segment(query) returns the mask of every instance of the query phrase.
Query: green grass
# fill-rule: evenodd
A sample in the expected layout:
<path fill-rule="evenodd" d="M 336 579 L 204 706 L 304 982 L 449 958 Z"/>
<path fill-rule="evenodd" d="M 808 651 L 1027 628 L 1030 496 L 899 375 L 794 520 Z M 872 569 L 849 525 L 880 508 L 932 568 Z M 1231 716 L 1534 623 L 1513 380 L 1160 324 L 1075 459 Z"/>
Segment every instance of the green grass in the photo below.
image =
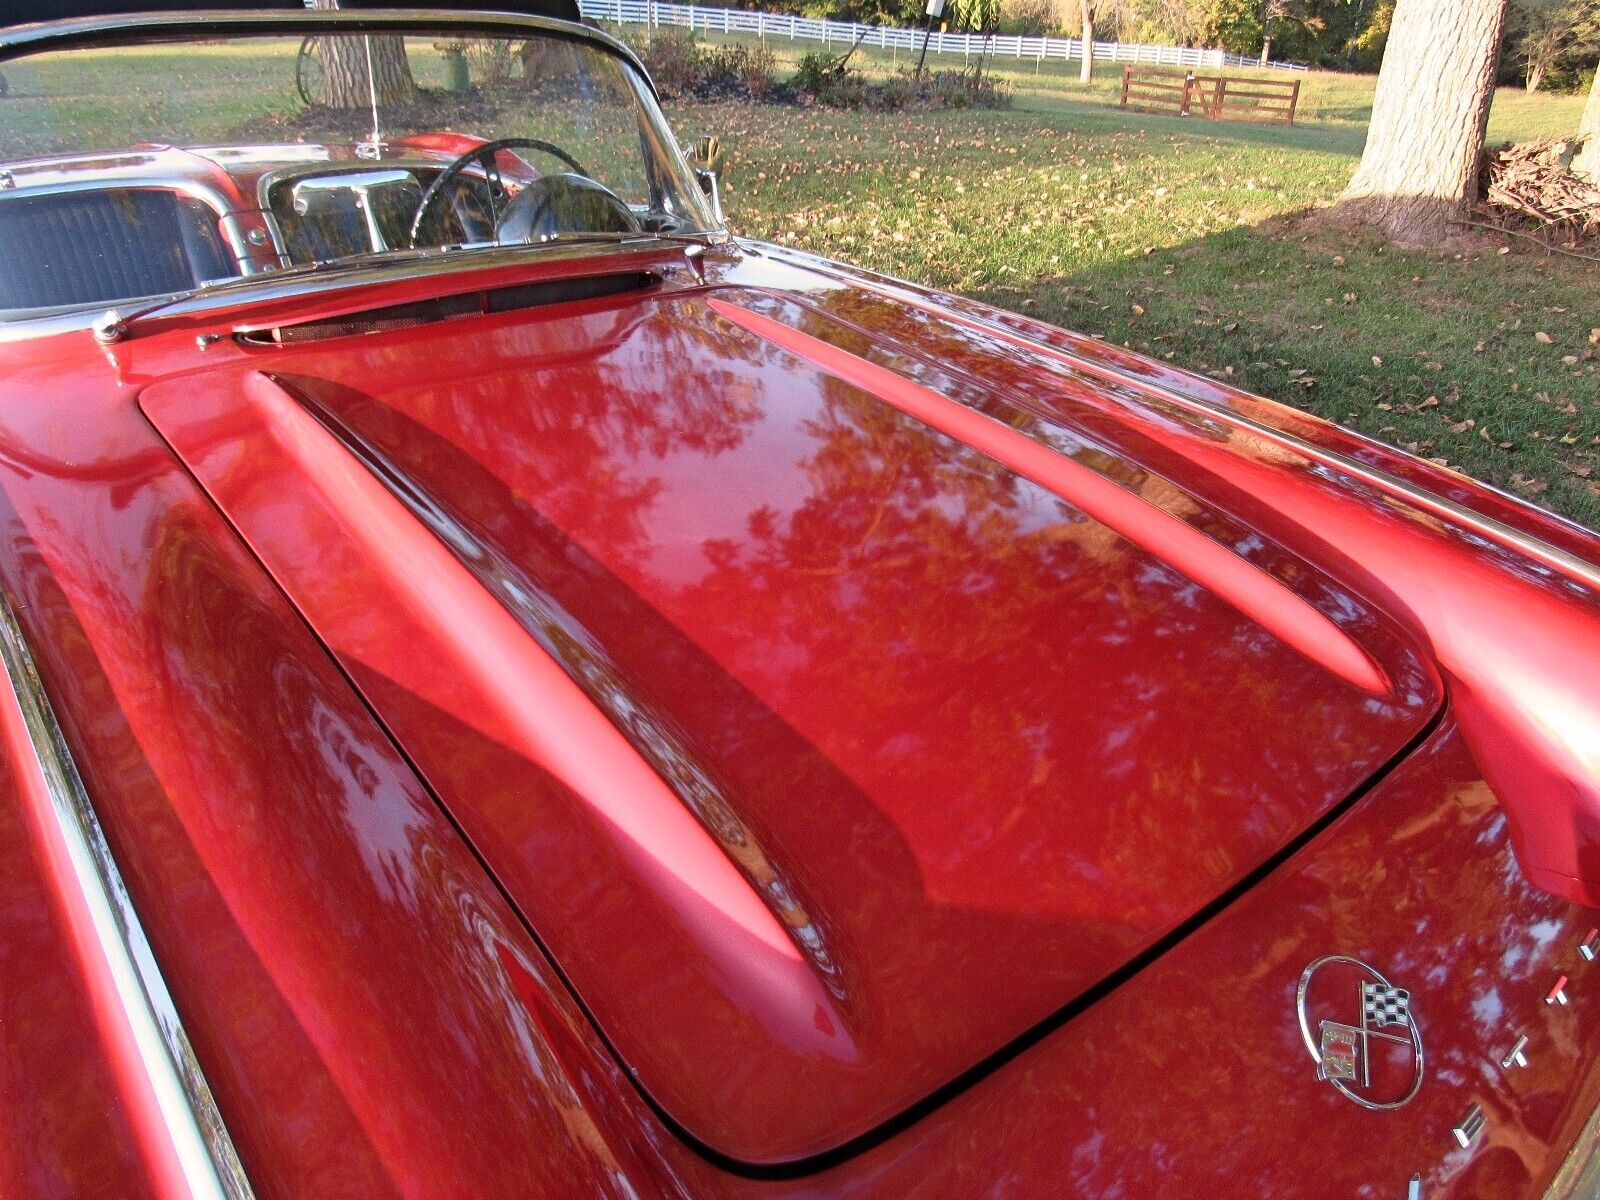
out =
<path fill-rule="evenodd" d="M 958 291 L 1114 341 L 1305 408 L 1441 461 L 1600 528 L 1600 347 L 1589 340 L 1600 323 L 1600 264 L 1552 258 L 1483 239 L 1435 253 L 1398 252 L 1304 219 L 1336 197 L 1359 157 L 1374 88 L 1372 78 L 1315 73 L 1303 77 L 1301 121 L 1292 129 L 1129 114 L 1115 108 L 1115 72 L 1082 86 L 1069 66 L 996 63 L 1018 89 L 1012 111 L 882 114 L 725 104 L 672 104 L 668 112 L 680 137 L 717 132 L 729 148 L 725 198 L 734 229 Z M 178 56 L 152 49 L 83 58 L 81 85 L 54 109 L 90 129 L 102 148 L 146 138 L 220 142 L 244 118 L 292 106 L 292 43 L 264 56 L 217 45 Z M 1574 130 L 1583 98 L 1500 93 L 1491 116 L 1491 139 L 1512 141 Z M 23 146 L 53 137 L 46 114 L 14 98 L 0 105 L 0 141 Z M 809 45 L 779 41 L 772 48 L 789 63 Z M 899 64 L 873 51 L 865 65 L 884 74 Z M 14 90 L 27 91 L 26 68 L 8 67 Z"/>

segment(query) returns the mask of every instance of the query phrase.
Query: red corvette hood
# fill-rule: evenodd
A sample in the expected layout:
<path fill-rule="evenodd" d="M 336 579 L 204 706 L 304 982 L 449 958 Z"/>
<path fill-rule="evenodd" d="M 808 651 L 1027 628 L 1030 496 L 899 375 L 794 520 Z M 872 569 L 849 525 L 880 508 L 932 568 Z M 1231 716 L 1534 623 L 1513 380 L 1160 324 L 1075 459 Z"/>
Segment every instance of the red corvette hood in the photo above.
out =
<path fill-rule="evenodd" d="M 1072 395 L 972 347 L 952 366 L 792 300 L 729 290 L 595 302 L 551 316 L 513 314 L 262 353 L 254 363 L 153 386 L 141 404 L 335 654 L 540 937 L 616 1050 L 667 1116 L 714 1151 L 749 1162 L 789 1162 L 835 1148 L 921 1100 L 1158 947 L 1308 829 L 1409 745 L 1439 703 L 1431 673 L 1372 603 L 1187 489 L 1182 464 L 1145 447 L 1135 425 L 1074 409 Z"/>

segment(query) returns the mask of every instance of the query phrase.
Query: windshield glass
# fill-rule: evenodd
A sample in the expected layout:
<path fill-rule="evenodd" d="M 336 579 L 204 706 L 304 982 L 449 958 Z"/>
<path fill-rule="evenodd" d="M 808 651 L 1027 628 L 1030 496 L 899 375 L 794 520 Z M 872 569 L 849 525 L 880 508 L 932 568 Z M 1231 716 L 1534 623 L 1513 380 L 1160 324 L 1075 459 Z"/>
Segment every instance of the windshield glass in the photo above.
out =
<path fill-rule="evenodd" d="M 407 29 L 404 33 L 215 38 L 126 47 L 45 52 L 1 64 L 9 95 L 0 107 L 0 315 L 14 317 L 181 293 L 246 274 L 344 264 L 414 252 L 470 254 L 484 246 L 713 233 L 720 227 L 636 70 L 605 46 L 552 33 L 481 36 Z"/>

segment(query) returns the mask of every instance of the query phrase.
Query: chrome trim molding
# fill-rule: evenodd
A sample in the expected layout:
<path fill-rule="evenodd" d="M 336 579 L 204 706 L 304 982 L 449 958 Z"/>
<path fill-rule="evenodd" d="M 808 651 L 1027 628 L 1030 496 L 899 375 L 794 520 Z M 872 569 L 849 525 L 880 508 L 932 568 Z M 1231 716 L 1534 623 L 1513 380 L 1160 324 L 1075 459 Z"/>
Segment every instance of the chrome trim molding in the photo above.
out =
<path fill-rule="evenodd" d="M 35 763 L 18 763 L 19 772 L 35 767 L 51 800 L 50 813 L 70 860 L 81 898 L 89 911 L 98 940 L 190 1196 L 197 1200 L 254 1200 L 252 1190 L 189 1041 L 54 714 L 9 598 L 0 592 L 0 655 L 35 755 Z"/>
<path fill-rule="evenodd" d="M 1600 1194 L 1600 1108 L 1597 1107 L 1546 1191 L 1544 1200 L 1591 1200 Z"/>
<path fill-rule="evenodd" d="M 300 301 L 360 289 L 381 288 L 389 284 L 524 264 L 565 263 L 583 264 L 591 259 L 614 256 L 654 261 L 674 251 L 684 252 L 683 244 L 639 234 L 636 240 L 613 242 L 536 243 L 508 246 L 489 244 L 461 249 L 432 251 L 386 263 L 341 266 L 337 261 L 320 268 L 292 274 L 270 272 L 185 294 L 149 312 L 130 314 L 130 324 L 207 317 L 223 311 L 277 301 Z M 264 320 L 243 313 L 233 332 L 245 333 L 285 323 L 282 319 Z"/>

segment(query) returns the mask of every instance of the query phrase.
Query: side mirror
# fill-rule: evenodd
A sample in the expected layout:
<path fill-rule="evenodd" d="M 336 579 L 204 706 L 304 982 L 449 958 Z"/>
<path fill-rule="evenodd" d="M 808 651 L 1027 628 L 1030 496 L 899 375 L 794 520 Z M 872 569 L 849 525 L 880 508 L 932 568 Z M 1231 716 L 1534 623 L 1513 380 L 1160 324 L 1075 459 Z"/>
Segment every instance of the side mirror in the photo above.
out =
<path fill-rule="evenodd" d="M 690 166 L 697 184 L 709 199 L 714 216 L 719 223 L 725 222 L 720 196 L 720 179 L 722 167 L 722 150 L 719 139 L 713 135 L 707 135 L 681 147 Z"/>

